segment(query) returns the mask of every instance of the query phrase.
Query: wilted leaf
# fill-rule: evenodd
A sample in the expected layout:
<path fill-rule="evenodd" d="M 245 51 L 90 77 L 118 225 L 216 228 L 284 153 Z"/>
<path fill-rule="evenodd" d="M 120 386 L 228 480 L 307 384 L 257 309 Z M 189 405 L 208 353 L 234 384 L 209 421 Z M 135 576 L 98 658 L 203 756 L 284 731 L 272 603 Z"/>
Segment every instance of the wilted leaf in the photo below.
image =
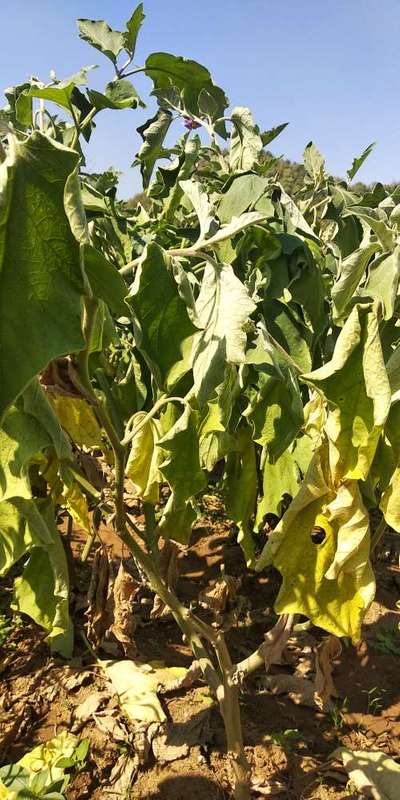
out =
<path fill-rule="evenodd" d="M 227 514 L 239 527 L 238 541 L 241 545 L 248 565 L 254 561 L 254 545 L 252 540 L 251 519 L 255 510 L 257 494 L 257 467 L 255 446 L 252 440 L 251 429 L 247 426 L 239 429 L 235 437 L 235 450 L 227 456 L 224 494 Z"/>
<path fill-rule="evenodd" d="M 13 608 L 31 617 L 35 622 L 46 630 L 48 634 L 46 638 L 52 650 L 60 653 L 67 658 L 71 657 L 73 648 L 73 628 L 69 613 L 69 578 L 67 561 L 60 534 L 57 529 L 54 515 L 55 511 L 53 505 L 47 501 L 42 507 L 42 516 L 50 538 L 50 543 L 44 547 L 35 547 L 32 552 L 21 576 L 16 578 L 14 584 Z"/>
<path fill-rule="evenodd" d="M 196 307 L 199 323 L 203 329 L 194 339 L 192 358 L 195 391 L 200 406 L 204 404 L 214 389 L 223 381 L 226 363 L 242 364 L 245 359 L 246 331 L 243 326 L 256 306 L 249 297 L 244 286 L 234 273 L 231 265 L 206 263 L 199 296 L 196 302 Z"/>
<path fill-rule="evenodd" d="M 71 396 L 50 391 L 48 397 L 61 425 L 71 438 L 76 445 L 81 447 L 96 448 L 104 449 L 101 430 L 92 406 L 84 398 L 76 396 Z"/>
<path fill-rule="evenodd" d="M 163 144 L 167 133 L 172 122 L 172 113 L 161 108 L 156 114 L 137 129 L 143 140 L 143 144 L 140 149 L 133 164 L 134 166 L 140 165 L 144 188 L 148 186 L 156 160 L 164 155 Z"/>
<path fill-rule="evenodd" d="M 200 226 L 200 232 L 199 241 L 204 240 L 207 236 L 214 219 L 212 206 L 208 198 L 207 193 L 200 182 L 192 180 L 188 180 L 184 181 L 180 181 L 180 186 L 189 199 L 198 217 Z"/>
<path fill-rule="evenodd" d="M 133 309 L 138 346 L 160 385 L 164 385 L 169 371 L 182 357 L 183 344 L 196 330 L 189 318 L 186 306 L 181 296 L 166 254 L 156 243 L 148 244 L 143 260 L 138 268 L 128 301 Z"/>
<path fill-rule="evenodd" d="M 313 458 L 301 487 L 279 523 L 271 534 L 256 566 L 257 571 L 272 563 L 281 573 L 284 580 L 274 607 L 277 613 L 300 613 L 310 618 L 314 624 L 338 636 L 350 636 L 355 642 L 360 639 L 360 628 L 363 617 L 374 596 L 375 584 L 369 560 L 370 535 L 368 515 L 363 505 L 357 481 L 349 481 L 341 485 L 336 493 L 331 485 L 325 455 L 317 453 Z M 321 534 L 315 537 L 313 533 L 314 529 Z"/>
<path fill-rule="evenodd" d="M 352 181 L 366 159 L 370 154 L 375 146 L 375 141 L 365 148 L 365 149 L 360 156 L 354 158 L 352 164 L 351 169 L 347 170 L 347 174 L 349 181 Z"/>
<path fill-rule="evenodd" d="M 137 621 L 133 612 L 133 602 L 138 592 L 140 585 L 125 568 L 121 559 L 118 572 L 114 583 L 113 592 L 113 621 L 109 630 L 122 645 L 124 651 L 124 655 L 129 658 L 136 655 L 136 647 L 133 636 L 137 625 Z"/>
<path fill-rule="evenodd" d="M 159 432 L 156 424 L 153 420 L 149 420 L 133 438 L 126 466 L 126 474 L 132 482 L 135 493 L 145 501 L 155 503 L 158 501 L 160 477 L 158 466 L 160 459 L 160 452 L 156 445 L 159 440 Z M 146 416 L 146 412 L 138 412 L 135 416 L 132 425 L 133 430 Z"/>
<path fill-rule="evenodd" d="M 380 435 L 387 417 L 390 405 L 390 388 L 382 353 L 382 349 L 379 334 L 379 319 L 376 307 L 370 304 L 363 306 L 355 306 L 337 339 L 332 360 L 313 372 L 307 374 L 303 377 L 324 394 L 329 404 L 329 411 L 325 429 L 329 439 L 331 469 L 335 481 L 348 478 L 366 479 L 371 465 Z"/>
<path fill-rule="evenodd" d="M 315 688 L 315 701 L 317 706 L 324 710 L 328 709 L 331 703 L 331 698 L 340 696 L 339 695 L 332 678 L 333 662 L 340 655 L 342 650 L 342 646 L 339 639 L 334 636 L 328 636 L 318 646 L 316 650 L 316 665 Z"/>

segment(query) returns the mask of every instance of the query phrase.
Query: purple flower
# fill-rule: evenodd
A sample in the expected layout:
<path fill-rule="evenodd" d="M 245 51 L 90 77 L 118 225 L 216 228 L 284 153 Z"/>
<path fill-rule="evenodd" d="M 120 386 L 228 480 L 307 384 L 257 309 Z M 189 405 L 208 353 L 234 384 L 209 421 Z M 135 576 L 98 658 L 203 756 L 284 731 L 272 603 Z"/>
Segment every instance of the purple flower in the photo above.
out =
<path fill-rule="evenodd" d="M 185 116 L 184 119 L 184 126 L 189 130 L 193 130 L 198 128 L 202 126 L 197 122 L 193 119 L 189 117 Z"/>

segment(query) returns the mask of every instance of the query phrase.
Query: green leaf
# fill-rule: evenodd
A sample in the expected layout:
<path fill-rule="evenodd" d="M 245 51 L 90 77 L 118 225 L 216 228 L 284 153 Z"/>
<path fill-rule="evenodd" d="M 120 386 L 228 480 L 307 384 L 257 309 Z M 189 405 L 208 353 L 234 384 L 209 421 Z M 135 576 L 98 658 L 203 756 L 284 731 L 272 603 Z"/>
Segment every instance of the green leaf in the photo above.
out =
<path fill-rule="evenodd" d="M 291 358 L 300 371 L 308 371 L 311 367 L 311 356 L 309 346 L 311 338 L 310 333 L 304 324 L 300 322 L 291 309 L 284 303 L 277 300 L 265 300 L 262 307 L 265 323 L 267 330 L 275 340 Z"/>
<path fill-rule="evenodd" d="M 276 613 L 302 613 L 316 625 L 337 636 L 349 636 L 355 643 L 361 639 L 361 622 L 375 594 L 375 581 L 369 561 L 370 536 L 368 515 L 363 505 L 357 481 L 347 481 L 339 486 L 336 492 L 330 485 L 326 454 L 318 451 L 313 458 L 305 479 L 282 519 L 271 534 L 256 566 L 257 572 L 271 563 L 280 571 L 283 581 L 275 606 Z M 315 525 L 321 528 L 324 534 L 323 542 L 318 543 L 313 539 L 312 532 Z"/>
<path fill-rule="evenodd" d="M 351 168 L 347 171 L 347 175 L 350 182 L 352 181 L 364 162 L 370 154 L 377 143 L 375 141 L 365 148 L 365 149 L 359 157 L 354 157 Z"/>
<path fill-rule="evenodd" d="M 189 319 L 186 306 L 181 296 L 166 254 L 156 243 L 150 243 L 138 268 L 128 301 L 133 310 L 137 345 L 161 387 L 164 385 L 169 371 L 182 358 L 184 341 L 197 330 Z"/>
<path fill-rule="evenodd" d="M 219 231 L 204 242 L 208 248 L 233 237 L 238 233 L 247 228 L 265 219 L 265 214 L 258 212 L 249 212 L 240 215 L 239 217 L 234 217 L 226 224 L 221 227 Z"/>
<path fill-rule="evenodd" d="M 229 222 L 234 217 L 238 217 L 244 212 L 248 210 L 250 206 L 254 206 L 259 198 L 263 195 L 268 185 L 267 179 L 254 174 L 240 175 L 233 180 L 228 189 L 221 197 L 218 207 L 218 215 L 221 223 Z"/>
<path fill-rule="evenodd" d="M 36 132 L 23 143 L 13 139 L 8 157 L 0 167 L 0 348 L 2 355 L 0 371 L 0 416 L 8 405 L 16 398 L 33 377 L 55 357 L 80 350 L 84 345 L 81 327 L 81 296 L 85 292 L 79 257 L 79 246 L 71 230 L 64 206 L 64 195 L 68 179 L 78 163 L 78 155 Z M 40 219 L 41 225 L 32 225 L 32 219 Z"/>
<path fill-rule="evenodd" d="M 172 494 L 168 500 L 159 525 L 161 534 L 182 543 L 187 543 L 190 535 L 191 528 L 196 516 L 189 500 L 206 486 L 206 477 L 200 466 L 199 449 L 199 443 L 195 413 L 187 404 L 182 414 L 172 427 L 157 443 L 162 452 L 163 460 L 158 467 L 161 473 L 170 486 Z"/>
<path fill-rule="evenodd" d="M 4 576 L 13 565 L 23 556 L 35 547 L 46 547 L 51 544 L 52 539 L 47 527 L 33 500 L 20 497 L 15 497 L 9 500 L 0 503 L 0 576 Z"/>
<path fill-rule="evenodd" d="M 119 53 L 124 47 L 124 34 L 118 31 L 111 29 L 109 25 L 103 20 L 78 19 L 77 23 L 80 38 L 87 42 L 106 56 L 115 64 Z"/>
<path fill-rule="evenodd" d="M 260 528 L 267 514 L 273 514 L 281 517 L 282 509 L 282 502 L 286 496 L 295 497 L 299 488 L 299 471 L 293 454 L 287 450 L 282 453 L 282 455 L 273 463 L 265 459 L 263 471 L 263 492 L 257 506 L 257 513 L 255 527 Z"/>
<path fill-rule="evenodd" d="M 138 133 L 140 134 L 144 142 L 140 149 L 132 166 L 140 165 L 144 188 L 148 186 L 156 160 L 164 155 L 163 145 L 164 140 L 172 121 L 172 113 L 161 108 L 156 114 L 142 125 L 137 128 Z"/>
<path fill-rule="evenodd" d="M 123 32 L 123 36 L 124 48 L 132 59 L 134 55 L 136 47 L 137 37 L 145 17 L 143 10 L 143 3 L 139 3 L 126 24 L 126 32 Z"/>
<path fill-rule="evenodd" d="M 379 250 L 379 243 L 369 243 L 354 251 L 340 262 L 340 266 L 339 275 L 332 288 L 332 297 L 334 309 L 334 318 L 336 323 L 342 321 L 351 300 L 358 286 L 364 275 L 366 268 L 374 254 Z"/>
<path fill-rule="evenodd" d="M 309 142 L 304 151 L 304 166 L 307 173 L 316 183 L 324 177 L 325 161 L 313 142 Z"/>
<path fill-rule="evenodd" d="M 196 302 L 197 319 L 203 330 L 196 335 L 193 345 L 192 358 L 194 385 L 199 405 L 203 405 L 216 387 L 223 380 L 226 363 L 237 364 L 243 363 L 245 359 L 246 333 L 244 327 L 249 315 L 255 310 L 255 305 L 248 295 L 244 286 L 235 275 L 230 265 L 207 262 L 204 272 L 200 292 Z"/>
<path fill-rule="evenodd" d="M 26 126 L 32 126 L 32 98 L 40 98 L 54 103 L 70 112 L 73 105 L 78 105 L 78 101 L 79 93 L 76 88 L 79 85 L 86 84 L 87 80 L 87 73 L 96 67 L 93 65 L 82 68 L 79 72 L 65 79 L 53 83 L 46 86 L 34 84 L 24 90 L 18 97 L 16 103 L 16 114 L 19 121 Z"/>
<path fill-rule="evenodd" d="M 88 96 L 90 101 L 95 108 L 99 110 L 107 108 L 112 109 L 137 108 L 140 105 L 144 105 L 140 99 L 134 87 L 130 81 L 126 79 L 117 79 L 107 84 L 104 94 L 94 90 L 88 90 Z"/>
<path fill-rule="evenodd" d="M 163 452 L 164 459 L 160 465 L 160 471 L 173 492 L 177 507 L 181 507 L 187 499 L 195 495 L 205 487 L 206 483 L 205 475 L 200 466 L 199 455 L 199 445 L 195 414 L 189 405 L 185 405 L 184 411 L 172 428 L 156 444 Z"/>
<path fill-rule="evenodd" d="M 14 583 L 14 590 L 13 609 L 28 615 L 39 625 L 47 631 L 47 639 L 53 652 L 58 652 L 66 658 L 71 658 L 73 647 L 73 629 L 69 614 L 68 604 L 69 586 L 68 567 L 65 553 L 61 538 L 55 523 L 53 505 L 47 502 L 43 509 L 42 516 L 50 536 L 50 543 L 46 545 L 46 550 L 42 547 L 34 547 L 22 576 L 17 578 Z"/>
<path fill-rule="evenodd" d="M 84 245 L 84 259 L 85 271 L 94 295 L 105 302 L 112 312 L 118 316 L 126 316 L 128 311 L 128 307 L 125 301 L 128 291 L 127 285 L 115 266 L 111 262 L 107 260 L 103 254 L 90 245 Z"/>
<path fill-rule="evenodd" d="M 258 486 L 258 479 L 255 449 L 251 434 L 251 429 L 247 426 L 239 429 L 236 435 L 236 450 L 228 455 L 224 482 L 225 488 L 224 494 L 227 514 L 238 526 L 239 530 L 238 541 L 241 545 L 248 565 L 252 564 L 254 557 L 254 545 L 252 539 L 252 531 L 251 520 L 255 510 Z"/>
<path fill-rule="evenodd" d="M 261 138 L 263 147 L 267 146 L 269 143 L 279 136 L 282 131 L 287 127 L 289 123 L 283 123 L 266 131 L 261 133 Z"/>
<path fill-rule="evenodd" d="M 184 181 L 180 181 L 180 185 L 183 191 L 190 201 L 198 217 L 200 225 L 200 232 L 199 241 L 206 239 L 209 233 L 211 227 L 214 221 L 213 208 L 210 202 L 206 191 L 200 182 L 192 180 L 188 180 Z"/>
<path fill-rule="evenodd" d="M 27 414 L 19 408 L 10 407 L 5 414 L 0 432 L 0 500 L 6 500 L 16 496 L 28 498 L 32 496 L 28 476 L 28 468 L 30 460 L 37 454 L 52 443 L 45 431 L 34 417 Z"/>
<path fill-rule="evenodd" d="M 163 52 L 152 53 L 146 60 L 145 65 L 146 75 L 152 79 L 154 84 L 154 93 L 159 97 L 163 105 L 162 96 L 163 90 L 170 90 L 172 86 L 178 91 L 182 100 L 183 110 L 190 114 L 200 115 L 199 98 L 203 89 L 207 90 L 213 97 L 218 106 L 217 117 L 223 116 L 224 110 L 228 105 L 228 101 L 223 91 L 213 84 L 209 71 L 203 66 L 195 61 Z"/>
<path fill-rule="evenodd" d="M 359 206 L 350 206 L 346 213 L 348 215 L 350 214 L 365 222 L 377 237 L 384 251 L 390 251 L 394 248 L 396 236 L 394 231 L 387 223 L 387 218 L 385 213 L 380 209 L 370 209 Z"/>
<path fill-rule="evenodd" d="M 381 300 L 383 311 L 383 318 L 387 320 L 391 319 L 394 313 L 399 284 L 400 270 L 400 247 L 396 246 L 393 252 L 388 255 L 383 255 L 377 258 L 370 264 L 367 279 L 363 287 L 358 293 L 373 300 Z"/>
<path fill-rule="evenodd" d="M 263 148 L 263 144 L 258 127 L 254 123 L 252 115 L 249 109 L 244 107 L 237 107 L 233 109 L 230 117 L 233 124 L 232 128 L 229 159 L 230 166 L 232 171 L 242 171 L 251 170 L 258 160 Z"/>
<path fill-rule="evenodd" d="M 366 480 L 373 459 L 379 438 L 389 412 L 391 397 L 390 386 L 384 362 L 379 334 L 379 321 L 376 305 L 355 305 L 338 338 L 331 362 L 302 377 L 323 393 L 328 402 L 329 412 L 325 428 L 329 441 L 331 469 L 334 481 L 350 478 Z"/>
<path fill-rule="evenodd" d="M 253 430 L 253 439 L 266 448 L 269 458 L 273 463 L 279 459 L 292 442 L 300 429 L 304 421 L 303 406 L 296 375 L 293 369 L 288 365 L 269 367 L 264 364 L 260 370 L 260 384 L 256 393 L 244 413 Z"/>

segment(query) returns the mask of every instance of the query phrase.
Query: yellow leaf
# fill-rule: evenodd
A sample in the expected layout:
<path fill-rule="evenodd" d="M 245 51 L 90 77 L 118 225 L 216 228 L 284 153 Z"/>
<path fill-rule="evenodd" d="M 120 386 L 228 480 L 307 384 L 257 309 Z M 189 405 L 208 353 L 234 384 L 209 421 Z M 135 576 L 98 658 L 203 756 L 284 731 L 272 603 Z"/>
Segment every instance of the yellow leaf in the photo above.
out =
<path fill-rule="evenodd" d="M 397 467 L 392 476 L 389 485 L 382 495 L 380 503 L 380 508 L 384 515 L 386 523 L 391 527 L 400 533 L 400 467 Z"/>
<path fill-rule="evenodd" d="M 104 449 L 101 430 L 93 409 L 84 398 L 66 395 L 56 394 L 49 393 L 49 398 L 54 409 L 61 424 L 73 441 L 78 447 L 97 448 Z"/>
<path fill-rule="evenodd" d="M 62 504 L 67 508 L 75 522 L 88 533 L 91 534 L 91 528 L 89 516 L 89 512 L 86 498 L 76 482 L 74 482 L 67 487 L 66 487 L 61 499 Z"/>
<path fill-rule="evenodd" d="M 130 479 L 134 486 L 135 493 L 144 500 L 155 504 L 158 500 L 159 492 L 158 488 L 160 479 L 158 468 L 158 464 L 161 456 L 160 451 L 156 446 L 159 436 L 157 425 L 153 420 L 149 420 L 141 429 L 132 440 L 131 447 L 126 467 L 126 474 Z M 137 426 L 146 416 L 146 412 L 138 412 L 134 418 L 132 429 Z"/>
<path fill-rule="evenodd" d="M 375 588 L 374 576 L 369 561 L 370 536 L 367 513 L 364 508 L 358 486 L 356 481 L 347 481 L 335 490 L 331 482 L 326 453 L 322 451 L 315 454 L 300 490 L 270 537 L 256 566 L 258 571 L 268 564 L 273 564 L 281 573 L 283 581 L 275 606 L 277 614 L 292 613 L 304 614 L 315 624 L 338 636 L 349 636 L 354 641 L 359 641 L 362 619 L 374 596 Z"/>

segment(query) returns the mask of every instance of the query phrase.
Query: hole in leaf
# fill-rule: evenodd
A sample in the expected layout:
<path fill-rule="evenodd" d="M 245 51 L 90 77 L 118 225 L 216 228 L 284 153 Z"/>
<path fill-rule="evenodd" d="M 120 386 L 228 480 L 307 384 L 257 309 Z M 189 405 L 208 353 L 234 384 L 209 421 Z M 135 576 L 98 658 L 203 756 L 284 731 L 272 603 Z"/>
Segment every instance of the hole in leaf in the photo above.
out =
<path fill-rule="evenodd" d="M 312 528 L 311 533 L 311 539 L 314 544 L 319 544 L 323 543 L 326 537 L 326 534 L 325 530 L 321 527 L 316 525 Z"/>

